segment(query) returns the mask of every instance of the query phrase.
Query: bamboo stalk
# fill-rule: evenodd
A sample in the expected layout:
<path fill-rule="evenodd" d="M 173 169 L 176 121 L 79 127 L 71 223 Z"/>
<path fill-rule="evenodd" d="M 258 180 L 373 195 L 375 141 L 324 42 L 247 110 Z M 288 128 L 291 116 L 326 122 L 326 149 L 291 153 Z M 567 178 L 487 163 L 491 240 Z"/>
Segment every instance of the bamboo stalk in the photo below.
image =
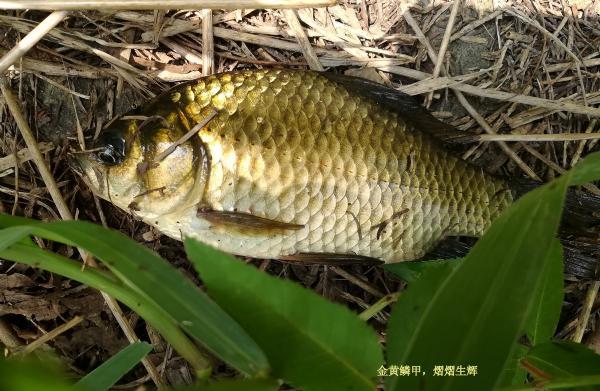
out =
<path fill-rule="evenodd" d="M 165 10 L 172 9 L 188 9 L 192 8 L 201 9 L 237 9 L 260 8 L 307 8 L 333 6 L 337 2 L 334 0 L 164 0 L 159 2 L 155 0 L 132 0 L 128 1 L 118 0 L 4 0 L 0 2 L 0 9 L 37 10 L 57 11 L 70 10 L 104 10 L 108 9 L 117 10 L 150 10 L 161 9 Z"/>
<path fill-rule="evenodd" d="M 53 28 L 65 18 L 69 13 L 65 11 L 55 11 L 48 16 L 29 33 L 13 48 L 0 59 L 0 74 L 2 74 L 12 65 L 16 62 L 40 40 Z M 0 10 L 2 7 L 2 2 L 0 2 Z"/>

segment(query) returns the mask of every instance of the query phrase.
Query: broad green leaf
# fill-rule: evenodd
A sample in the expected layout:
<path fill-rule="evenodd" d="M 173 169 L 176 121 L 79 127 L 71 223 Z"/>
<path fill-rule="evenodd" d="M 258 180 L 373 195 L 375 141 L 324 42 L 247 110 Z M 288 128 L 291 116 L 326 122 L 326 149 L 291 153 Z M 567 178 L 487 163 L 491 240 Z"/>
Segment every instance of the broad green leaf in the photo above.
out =
<path fill-rule="evenodd" d="M 504 387 L 514 385 L 522 385 L 525 383 L 527 376 L 527 372 L 521 365 L 521 361 L 527 353 L 529 349 L 522 345 L 518 344 L 510 360 L 506 364 L 503 370 L 502 376 L 500 377 L 499 384 L 500 387 Z"/>
<path fill-rule="evenodd" d="M 77 384 L 83 388 L 92 391 L 103 391 L 107 390 L 132 369 L 152 350 L 152 346 L 144 342 L 138 342 L 129 345 L 81 379 Z"/>
<path fill-rule="evenodd" d="M 563 284 L 563 276 L 562 247 L 559 240 L 555 239 L 552 243 L 554 254 L 544 268 L 544 276 L 543 283 L 536 295 L 530 312 L 525 324 L 525 331 L 531 343 L 536 344 L 543 342 L 548 342 L 554 334 L 560 315 L 564 295 Z M 518 344 L 511 358 L 505 366 L 499 385 L 504 386 L 524 384 L 527 373 L 520 363 L 530 349 Z"/>
<path fill-rule="evenodd" d="M 546 379 L 553 378 L 565 378 L 569 376 L 588 375 L 600 375 L 600 356 L 583 345 L 570 341 L 561 341 L 559 342 L 549 342 L 533 347 L 526 356 L 524 360 L 524 366 L 536 377 L 541 377 Z"/>
<path fill-rule="evenodd" d="M 154 252 L 128 238 L 119 232 L 81 221 L 65 221 L 45 223 L 0 214 L 0 226 L 28 226 L 33 228 L 32 233 L 37 236 L 82 248 L 96 256 L 125 284 L 163 309 L 178 322 L 179 326 L 227 363 L 245 374 L 263 376 L 268 370 L 268 365 L 264 354 L 256 344 L 236 322 L 190 281 Z"/>
<path fill-rule="evenodd" d="M 532 384 L 507 387 L 500 388 L 499 391 L 527 391 L 550 390 L 560 389 L 565 390 L 565 389 L 572 390 L 596 390 L 597 387 L 593 388 L 589 386 L 593 386 L 600 385 L 600 375 L 583 375 L 579 376 L 551 379 L 553 380 L 538 381 Z"/>
<path fill-rule="evenodd" d="M 91 268 L 81 269 L 81 263 L 41 249 L 39 247 L 20 243 L 16 243 L 5 251 L 0 251 L 0 258 L 22 263 L 61 275 L 107 293 L 134 310 L 160 333 L 173 347 L 185 359 L 197 370 L 205 370 L 207 366 L 206 360 L 199 352 L 192 342 L 178 326 L 175 320 L 154 303 L 121 283 L 111 273 Z"/>
<path fill-rule="evenodd" d="M 422 327 L 421 322 L 425 319 L 424 312 L 434 296 L 456 268 L 452 263 L 442 263 L 429 269 L 403 292 L 395 305 L 390 319 L 388 323 L 387 367 L 413 364 L 405 361 L 403 355 L 414 345 L 417 334 L 413 332 Z M 385 378 L 386 382 L 386 389 L 395 389 L 399 380 L 398 376 L 390 376 Z M 388 332 L 393 329 L 393 333 Z M 428 371 L 424 367 L 422 370 Z"/>
<path fill-rule="evenodd" d="M 462 259 L 448 259 L 446 260 L 434 260 L 418 261 L 402 262 L 382 265 L 384 269 L 392 273 L 410 283 L 415 281 L 431 269 L 446 268 L 446 265 L 453 269 L 459 265 Z"/>
<path fill-rule="evenodd" d="M 18 359 L 14 358 L 7 359 L 0 355 L 0 389 L 8 391 L 16 390 L 21 391 L 37 391 L 41 390 L 48 391 L 68 391 L 85 390 L 79 387 L 74 387 L 67 379 L 66 375 L 56 366 L 49 360 L 40 360 L 30 357 L 26 357 Z"/>
<path fill-rule="evenodd" d="M 389 362 L 422 367 L 429 376 L 400 376 L 392 389 L 451 390 L 485 390 L 494 388 L 499 382 L 504 366 L 512 355 L 517 340 L 521 335 L 538 290 L 543 285 L 545 264 L 556 261 L 556 251 L 552 245 L 561 217 L 561 211 L 567 186 L 573 174 L 568 173 L 560 178 L 525 195 L 510 207 L 496 220 L 463 261 L 438 289 L 422 311 L 418 327 L 410 331 L 410 336 L 400 335 L 406 330 L 389 327 L 388 332 L 388 346 L 394 346 L 400 341 L 411 340 L 411 344 L 403 346 L 388 357 Z M 574 169 L 578 183 L 600 177 L 600 154 L 592 154 Z M 434 366 L 477 366 L 477 376 L 430 376 Z M 403 294 L 394 307 L 400 307 L 407 294 Z"/>
<path fill-rule="evenodd" d="M 557 238 L 552 243 L 552 251 L 555 253 L 549 257 L 549 261 L 544 268 L 542 285 L 535 296 L 533 304 L 525 325 L 526 334 L 533 345 L 537 345 L 541 343 L 550 341 L 554 334 L 558 323 L 562 306 L 564 294 L 563 283 L 563 257 L 562 246 Z"/>
<path fill-rule="evenodd" d="M 281 378 L 295 387 L 305 390 L 372 390 L 376 387 L 373 381 L 377 373 L 377 369 L 383 362 L 382 352 L 373 330 L 345 307 L 332 303 L 294 283 L 270 276 L 226 254 L 188 238 L 185 242 L 186 251 L 208 289 L 209 294 L 239 322 L 262 348 L 267 355 L 275 377 Z"/>
<path fill-rule="evenodd" d="M 275 391 L 279 390 L 279 386 L 278 382 L 272 379 L 245 379 L 243 380 L 221 380 L 217 382 L 209 384 L 197 384 L 182 388 L 176 388 L 172 391 Z"/>

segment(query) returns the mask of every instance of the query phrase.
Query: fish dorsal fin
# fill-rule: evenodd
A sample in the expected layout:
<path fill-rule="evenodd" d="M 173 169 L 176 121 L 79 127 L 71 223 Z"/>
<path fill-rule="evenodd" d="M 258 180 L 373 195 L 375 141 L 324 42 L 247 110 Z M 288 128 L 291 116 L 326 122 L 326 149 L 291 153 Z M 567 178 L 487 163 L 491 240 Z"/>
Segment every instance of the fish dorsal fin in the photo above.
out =
<path fill-rule="evenodd" d="M 373 101 L 389 110 L 397 113 L 406 121 L 411 124 L 420 131 L 426 133 L 442 142 L 451 144 L 464 143 L 466 134 L 447 124 L 434 117 L 428 110 L 421 106 L 417 99 L 409 95 L 375 82 L 357 77 L 350 76 L 325 72 L 323 76 L 330 80 L 343 86 L 350 92 L 364 97 Z"/>

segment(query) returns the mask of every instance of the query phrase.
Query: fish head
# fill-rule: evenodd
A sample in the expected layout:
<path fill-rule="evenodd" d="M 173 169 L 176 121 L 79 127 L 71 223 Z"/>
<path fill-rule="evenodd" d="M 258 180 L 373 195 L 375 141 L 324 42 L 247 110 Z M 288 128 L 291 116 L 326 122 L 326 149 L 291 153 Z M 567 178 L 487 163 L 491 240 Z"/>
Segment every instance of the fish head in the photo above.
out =
<path fill-rule="evenodd" d="M 75 164 L 84 181 L 96 195 L 131 213 L 145 219 L 155 219 L 162 215 L 199 203 L 203 186 L 202 166 L 203 148 L 197 136 L 181 143 L 182 137 L 187 133 L 176 121 L 161 117 L 157 120 L 117 120 L 103 131 L 90 149 L 91 153 L 78 155 Z"/>

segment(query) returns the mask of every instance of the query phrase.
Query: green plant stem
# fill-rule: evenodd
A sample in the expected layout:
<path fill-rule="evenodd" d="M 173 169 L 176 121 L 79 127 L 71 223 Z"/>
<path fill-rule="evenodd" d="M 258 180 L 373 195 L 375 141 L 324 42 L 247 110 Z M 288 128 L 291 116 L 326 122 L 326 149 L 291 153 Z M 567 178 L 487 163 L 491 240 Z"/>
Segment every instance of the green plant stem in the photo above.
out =
<path fill-rule="evenodd" d="M 559 378 L 552 380 L 535 382 L 531 384 L 507 387 L 499 389 L 499 391 L 524 391 L 545 389 L 556 389 L 578 387 L 588 386 L 600 384 L 600 375 L 588 375 L 586 376 L 580 376 L 565 378 Z"/>
<path fill-rule="evenodd" d="M 359 318 L 365 321 L 371 318 L 384 309 L 384 308 L 398 300 L 400 293 L 398 292 L 394 293 L 391 293 L 384 296 L 368 308 L 359 314 Z"/>
<path fill-rule="evenodd" d="M 197 372 L 198 377 L 209 377 L 211 370 L 210 362 L 198 351 L 194 344 L 177 325 L 175 321 L 153 303 L 134 291 L 122 285 L 109 273 L 95 269 L 88 268 L 83 271 L 80 264 L 67 258 L 40 249 L 31 245 L 15 244 L 9 248 L 0 252 L 0 258 L 28 265 L 61 275 L 107 293 L 138 313 L 164 337 L 182 357 L 188 361 Z"/>

